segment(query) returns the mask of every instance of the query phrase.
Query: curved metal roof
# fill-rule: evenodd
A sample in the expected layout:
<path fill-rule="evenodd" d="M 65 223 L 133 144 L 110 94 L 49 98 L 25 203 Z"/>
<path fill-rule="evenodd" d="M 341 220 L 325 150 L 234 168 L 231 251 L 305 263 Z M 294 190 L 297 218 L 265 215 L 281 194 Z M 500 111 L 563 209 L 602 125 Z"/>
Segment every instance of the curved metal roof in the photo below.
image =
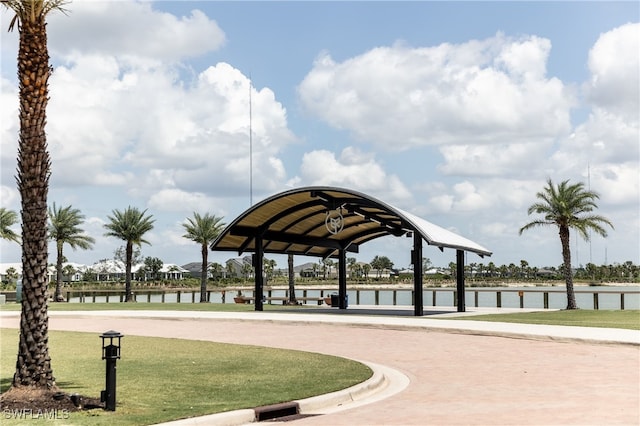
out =
<path fill-rule="evenodd" d="M 271 196 L 248 209 L 232 222 L 211 245 L 211 250 L 222 251 L 255 252 L 256 236 L 262 236 L 264 252 L 325 257 L 336 256 L 340 248 L 357 253 L 359 245 L 386 235 L 402 236 L 417 231 L 429 245 L 473 252 L 481 256 L 491 256 L 490 251 L 476 243 L 409 213 L 364 194 L 352 190 L 334 187 L 314 186 L 294 189 Z M 328 215 L 336 211 L 342 212 L 342 229 L 334 234 L 327 225 Z"/>

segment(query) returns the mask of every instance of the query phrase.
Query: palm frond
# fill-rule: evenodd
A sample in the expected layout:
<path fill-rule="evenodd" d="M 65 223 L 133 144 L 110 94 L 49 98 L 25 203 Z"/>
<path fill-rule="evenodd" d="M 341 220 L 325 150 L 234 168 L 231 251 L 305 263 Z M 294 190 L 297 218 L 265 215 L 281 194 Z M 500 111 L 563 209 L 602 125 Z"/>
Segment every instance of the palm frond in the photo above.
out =
<path fill-rule="evenodd" d="M 15 16 L 11 20 L 8 31 L 12 31 L 16 24 L 20 25 L 20 23 L 25 21 L 34 22 L 38 19 L 42 19 L 43 18 L 53 11 L 59 11 L 65 14 L 69 11 L 63 7 L 71 2 L 68 0 L 0 0 L 0 3 L 6 8 L 15 12 Z"/>
<path fill-rule="evenodd" d="M 566 179 L 555 186 L 550 178 L 545 187 L 535 195 L 539 201 L 531 205 L 528 209 L 528 214 L 543 214 L 545 219 L 537 219 L 520 228 L 519 233 L 532 228 L 547 225 L 554 225 L 560 228 L 574 228 L 584 239 L 589 240 L 589 230 L 594 231 L 605 238 L 607 234 L 603 225 L 607 225 L 613 228 L 612 224 L 607 218 L 591 213 L 598 207 L 596 201 L 600 198 L 596 192 L 585 189 L 584 184 L 580 182 L 572 184 Z"/>
<path fill-rule="evenodd" d="M 142 238 L 144 234 L 152 230 L 155 220 L 150 216 L 146 216 L 147 209 L 142 211 L 134 207 L 129 207 L 123 211 L 114 210 L 111 216 L 108 216 L 109 223 L 106 223 L 104 226 L 107 231 L 104 235 L 116 238 L 139 245 L 143 243 L 148 244 L 148 241 Z"/>

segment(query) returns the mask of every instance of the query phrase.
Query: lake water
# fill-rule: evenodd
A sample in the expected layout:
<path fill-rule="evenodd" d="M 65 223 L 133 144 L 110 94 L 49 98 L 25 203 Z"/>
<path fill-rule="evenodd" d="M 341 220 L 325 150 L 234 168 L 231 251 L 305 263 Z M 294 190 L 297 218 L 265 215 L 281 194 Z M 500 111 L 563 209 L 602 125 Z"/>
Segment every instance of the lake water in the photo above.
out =
<path fill-rule="evenodd" d="M 501 306 L 505 308 L 520 308 L 519 291 L 523 292 L 524 307 L 535 309 L 544 307 L 544 293 L 548 292 L 548 308 L 553 309 L 562 309 L 566 307 L 566 291 L 564 287 L 508 287 L 482 288 L 466 288 L 466 307 L 472 307 L 476 306 L 483 307 L 497 307 L 498 291 L 501 298 Z M 594 309 L 594 293 L 598 293 L 598 309 L 620 309 L 621 301 L 620 292 L 624 292 L 624 309 L 640 310 L 640 286 L 592 286 L 588 287 L 576 287 L 576 299 L 579 309 Z M 396 290 L 375 290 L 361 289 L 347 291 L 349 305 L 376 305 L 383 305 L 412 306 L 412 291 L 408 289 Z M 424 306 L 454 306 L 454 293 L 452 289 L 433 288 L 425 288 L 423 292 Z M 137 295 L 137 302 L 142 303 L 148 302 L 159 303 L 163 301 L 161 293 L 151 294 L 150 300 L 146 293 Z M 336 290 L 315 290 L 307 289 L 306 297 L 329 297 Z M 192 293 L 182 291 L 180 297 L 180 303 L 192 303 L 193 298 Z M 177 303 L 177 293 L 165 293 L 164 303 Z M 222 293 L 211 292 L 211 303 L 222 303 Z M 286 297 L 286 290 L 271 290 L 271 297 Z M 233 296 L 236 292 L 226 291 L 225 303 L 234 303 Z M 107 301 L 105 296 L 96 296 L 95 302 L 103 303 Z M 119 303 L 119 298 L 114 295 L 109 297 L 109 303 Z M 79 297 L 72 297 L 70 303 L 80 303 Z M 253 296 L 253 291 L 243 291 L 244 296 Z M 303 290 L 296 290 L 296 295 L 303 298 Z M 199 302 L 199 291 L 195 296 L 195 301 Z M 85 302 L 93 302 L 92 298 L 86 297 Z M 309 300 L 308 304 L 318 304 Z M 282 302 L 274 301 L 272 303 L 277 304 Z"/>

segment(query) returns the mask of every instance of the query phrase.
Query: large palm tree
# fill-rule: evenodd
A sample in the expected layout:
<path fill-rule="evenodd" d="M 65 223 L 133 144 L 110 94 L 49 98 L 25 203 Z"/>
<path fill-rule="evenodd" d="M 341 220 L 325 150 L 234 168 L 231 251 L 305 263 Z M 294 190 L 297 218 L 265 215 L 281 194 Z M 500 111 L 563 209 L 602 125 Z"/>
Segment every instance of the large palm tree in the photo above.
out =
<path fill-rule="evenodd" d="M 12 226 L 18 223 L 18 215 L 13 211 L 7 209 L 3 207 L 0 207 L 0 238 L 20 243 L 20 236 L 10 228 Z"/>
<path fill-rule="evenodd" d="M 567 296 L 567 309 L 577 309 L 573 284 L 570 247 L 570 228 L 575 229 L 587 242 L 590 237 L 590 230 L 606 238 L 607 232 L 602 225 L 614 226 L 607 218 L 592 213 L 597 207 L 595 201 L 599 199 L 599 195 L 593 191 L 585 189 L 583 183 L 570 184 L 568 179 L 557 185 L 553 184 L 552 180 L 548 178 L 546 187 L 535 195 L 540 200 L 528 208 L 528 215 L 535 213 L 543 215 L 543 218 L 532 221 L 521 228 L 519 233 L 532 228 L 542 226 L 557 226 L 562 247 L 563 265 Z"/>
<path fill-rule="evenodd" d="M 206 290 L 208 271 L 208 255 L 209 245 L 220 233 L 224 227 L 223 218 L 207 213 L 203 216 L 194 211 L 193 218 L 187 218 L 187 222 L 181 224 L 186 232 L 183 237 L 200 244 L 201 248 L 202 263 L 201 270 L 200 303 L 207 303 Z"/>
<path fill-rule="evenodd" d="M 109 222 L 103 226 L 109 231 L 104 235 L 118 238 L 122 240 L 126 241 L 125 254 L 125 302 L 135 301 L 131 290 L 131 275 L 133 251 L 134 244 L 139 246 L 143 243 L 150 244 L 142 236 L 153 228 L 154 221 L 151 215 L 145 216 L 147 210 L 141 211 L 134 207 L 129 207 L 123 211 L 113 209 L 112 216 L 108 216 Z"/>
<path fill-rule="evenodd" d="M 50 65 L 47 42 L 46 17 L 51 11 L 60 10 L 67 0 L 1 0 L 2 5 L 16 13 L 10 24 L 9 31 L 17 25 L 19 36 L 19 44 L 17 61 L 19 89 L 19 117 L 20 127 L 18 141 L 17 184 L 21 199 L 22 235 L 23 290 L 19 345 L 13 386 L 32 386 L 40 388 L 53 388 L 55 384 L 48 347 L 47 263 L 48 259 L 47 240 L 47 200 L 50 171 L 50 159 L 47 147 L 45 128 L 46 120 L 46 108 L 49 100 L 48 81 L 52 69 Z"/>
<path fill-rule="evenodd" d="M 55 203 L 51 206 L 48 211 L 50 221 L 49 226 L 49 231 L 50 239 L 56 242 L 57 255 L 56 268 L 56 285 L 54 301 L 62 301 L 61 285 L 63 274 L 63 245 L 68 243 L 74 251 L 78 248 L 85 250 L 90 249 L 95 241 L 92 237 L 85 235 L 83 230 L 79 226 L 82 224 L 84 217 L 78 209 L 74 209 L 71 205 L 57 208 Z"/>

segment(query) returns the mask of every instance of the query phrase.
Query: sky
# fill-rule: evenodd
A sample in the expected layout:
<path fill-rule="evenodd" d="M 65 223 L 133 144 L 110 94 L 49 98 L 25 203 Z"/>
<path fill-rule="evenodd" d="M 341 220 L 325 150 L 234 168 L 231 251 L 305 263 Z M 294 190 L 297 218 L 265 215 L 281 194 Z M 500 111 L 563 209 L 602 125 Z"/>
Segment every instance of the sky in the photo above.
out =
<path fill-rule="evenodd" d="M 526 214 L 547 181 L 581 183 L 600 195 L 598 212 L 614 224 L 606 239 L 594 234 L 588 243 L 572 235 L 573 265 L 640 262 L 640 5 L 636 2 L 358 2 L 120 1 L 76 1 L 66 5 L 67 13 L 52 13 L 48 20 L 48 41 L 52 67 L 46 131 L 52 166 L 48 204 L 71 205 L 85 214 L 84 230 L 97 240 L 92 250 L 64 250 L 69 261 L 88 265 L 112 256 L 123 241 L 104 236 L 108 215 L 131 206 L 146 210 L 156 220 L 141 254 L 179 265 L 200 261 L 200 246 L 184 237 L 183 223 L 196 212 L 215 214 L 228 224 L 256 202 L 288 189 L 311 185 L 331 185 L 360 191 L 475 241 L 494 253 L 489 259 L 468 254 L 467 263 L 519 264 L 524 259 L 533 267 L 558 266 L 563 262 L 557 228 L 541 228 L 518 235 L 519 228 L 538 217 Z M 20 197 L 15 184 L 18 130 L 17 32 L 6 32 L 13 13 L 1 10 L 0 156 L 1 206 L 20 212 Z M 361 246 L 357 261 L 369 262 L 377 255 L 388 256 L 398 269 L 410 266 L 411 239 L 386 237 Z M 439 267 L 455 261 L 455 251 L 425 247 L 423 254 Z M 20 262 L 20 246 L 3 240 L 0 244 L 0 262 Z M 223 262 L 236 253 L 210 253 L 210 261 Z M 286 258 L 274 256 L 279 267 L 286 267 Z M 50 244 L 50 263 L 54 263 L 55 247 Z M 296 258 L 296 265 L 318 259 Z"/>

